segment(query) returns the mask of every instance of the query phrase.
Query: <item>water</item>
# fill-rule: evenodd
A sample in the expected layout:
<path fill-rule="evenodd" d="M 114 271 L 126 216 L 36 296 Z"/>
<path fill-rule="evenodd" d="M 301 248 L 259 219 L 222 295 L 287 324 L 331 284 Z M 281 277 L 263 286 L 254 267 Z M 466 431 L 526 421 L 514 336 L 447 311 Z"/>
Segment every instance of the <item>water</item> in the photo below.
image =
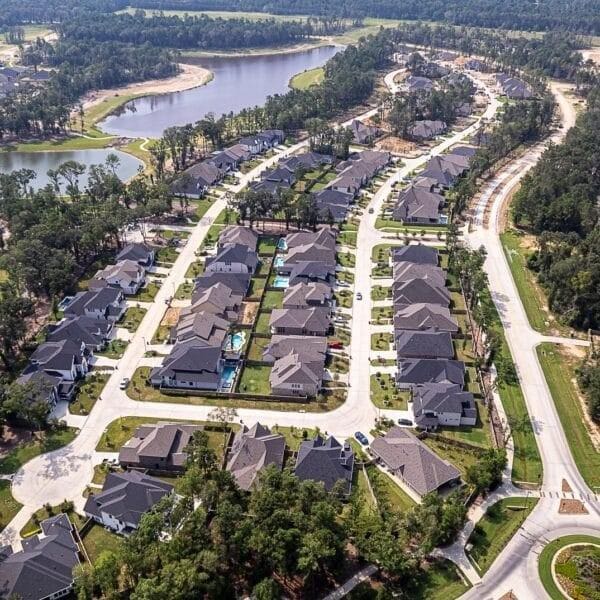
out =
<path fill-rule="evenodd" d="M 276 268 L 281 267 L 283 266 L 285 262 L 285 258 L 281 256 L 277 256 L 274 261 L 274 265 Z"/>
<path fill-rule="evenodd" d="M 220 384 L 220 389 L 225 390 L 230 390 L 232 386 L 235 379 L 237 368 L 236 366 L 225 366 L 223 370 L 221 379 Z"/>
<path fill-rule="evenodd" d="M 114 149 L 101 149 L 81 150 L 50 152 L 0 152 L 0 173 L 6 173 L 23 168 L 32 169 L 37 175 L 30 185 L 35 189 L 39 189 L 51 182 L 47 175 L 48 170 L 55 169 L 64 162 L 72 160 L 82 163 L 88 166 L 94 164 L 103 164 L 110 153 L 118 156 L 120 163 L 116 170 L 117 175 L 124 181 L 136 175 L 139 166 L 144 166 L 141 161 L 130 155 Z M 79 185 L 82 190 L 89 179 L 86 172 L 79 179 Z"/>
<path fill-rule="evenodd" d="M 246 334 L 243 332 L 237 332 L 228 336 L 227 341 L 225 345 L 225 351 L 232 351 L 237 352 L 241 350 L 245 342 L 246 338 Z"/>
<path fill-rule="evenodd" d="M 283 237 L 279 239 L 277 246 L 278 249 L 283 251 L 287 251 L 287 242 L 285 238 Z"/>
<path fill-rule="evenodd" d="M 215 77 L 207 85 L 186 91 L 142 98 L 127 103 L 119 114 L 113 114 L 99 124 L 100 128 L 110 134 L 134 138 L 139 137 L 159 138 L 167 127 L 198 121 L 211 112 L 217 116 L 264 104 L 268 96 L 287 92 L 289 80 L 296 74 L 322 65 L 342 48 L 338 46 L 326 46 L 298 52 L 258 56 L 202 57 L 188 61 L 211 70 Z"/>
<path fill-rule="evenodd" d="M 274 280 L 273 287 L 283 289 L 288 287 L 289 285 L 289 277 L 285 276 L 283 276 L 277 275 Z"/>

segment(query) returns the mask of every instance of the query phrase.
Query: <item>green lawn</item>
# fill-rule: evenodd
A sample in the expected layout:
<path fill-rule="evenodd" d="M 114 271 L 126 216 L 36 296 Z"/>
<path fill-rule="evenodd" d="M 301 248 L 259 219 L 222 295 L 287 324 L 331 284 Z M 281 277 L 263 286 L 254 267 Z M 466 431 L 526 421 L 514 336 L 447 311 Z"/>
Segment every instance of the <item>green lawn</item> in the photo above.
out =
<path fill-rule="evenodd" d="M 421 440 L 442 458 L 455 466 L 460 471 L 463 478 L 465 477 L 468 467 L 478 463 L 478 452 L 474 450 L 473 452 L 468 450 L 451 445 L 441 440 L 431 437 L 427 437 Z"/>
<path fill-rule="evenodd" d="M 593 544 L 600 545 L 600 537 L 596 537 L 585 535 L 570 535 L 555 539 L 545 546 L 539 556 L 538 561 L 538 572 L 543 585 L 546 591 L 553 600 L 564 600 L 564 596 L 555 584 L 553 580 L 551 568 L 552 568 L 552 561 L 555 555 L 564 547 L 573 544 Z M 577 596 L 583 600 L 584 596 Z"/>
<path fill-rule="evenodd" d="M 191 299 L 194 288 L 193 282 L 189 281 L 184 281 L 177 289 L 175 295 L 175 299 L 184 300 Z"/>
<path fill-rule="evenodd" d="M 109 374 L 100 374 L 92 373 L 82 384 L 79 388 L 73 401 L 69 406 L 69 413 L 80 415 L 88 415 L 91 411 L 96 402 L 100 396 L 109 378 Z"/>
<path fill-rule="evenodd" d="M 99 452 L 113 452 L 118 450 L 122 446 L 131 438 L 138 427 L 145 424 L 153 424 L 159 422 L 167 422 L 189 423 L 205 425 L 216 424 L 205 421 L 191 421 L 174 419 L 168 420 L 164 418 L 144 417 L 122 417 L 111 422 L 103 433 L 95 449 Z M 228 437 L 229 432 L 206 430 L 209 438 L 209 446 L 214 449 L 218 456 L 222 458 L 224 441 Z"/>
<path fill-rule="evenodd" d="M 263 277 L 253 277 L 250 281 L 249 291 L 248 289 L 247 297 L 254 298 L 259 298 L 263 293 L 265 286 L 266 288 L 267 279 Z"/>
<path fill-rule="evenodd" d="M 373 301 L 389 300 L 392 299 L 392 287 L 387 287 L 376 285 L 372 287 L 371 293 L 371 297 Z"/>
<path fill-rule="evenodd" d="M 20 510 L 22 505 L 13 498 L 11 491 L 11 482 L 4 480 L 0 480 L 0 531 L 2 531 Z"/>
<path fill-rule="evenodd" d="M 283 291 L 268 290 L 263 296 L 261 305 L 261 309 L 266 310 L 270 310 L 278 308 L 282 308 L 284 293 Z"/>
<path fill-rule="evenodd" d="M 446 437 L 487 448 L 492 446 L 490 422 L 488 412 L 484 405 L 476 401 L 476 405 L 478 412 L 478 420 L 476 426 L 468 427 L 470 426 L 439 428 L 437 433 Z"/>
<path fill-rule="evenodd" d="M 354 284 L 354 275 L 352 272 L 346 271 L 336 272 L 336 279 L 340 282 L 344 282 L 349 284 L 352 285 Z"/>
<path fill-rule="evenodd" d="M 372 322 L 375 324 L 384 325 L 388 323 L 393 317 L 393 306 L 386 306 L 384 307 L 376 307 L 372 308 L 371 315 Z"/>
<path fill-rule="evenodd" d="M 347 252 L 337 253 L 336 257 L 337 263 L 341 266 L 345 268 L 354 268 L 356 260 L 354 254 Z"/>
<path fill-rule="evenodd" d="M 187 270 L 185 275 L 186 279 L 193 279 L 197 277 L 203 273 L 204 269 L 204 259 L 191 263 Z"/>
<path fill-rule="evenodd" d="M 382 332 L 384 333 L 375 333 L 371 335 L 371 349 L 374 350 L 385 351 L 389 351 L 393 342 L 393 333 Z"/>
<path fill-rule="evenodd" d="M 386 373 L 382 373 L 377 376 L 377 374 L 371 375 L 370 380 L 370 395 L 372 403 L 379 408 L 385 409 L 408 410 L 408 400 L 411 392 L 398 390 L 392 376 Z"/>
<path fill-rule="evenodd" d="M 159 283 L 154 281 L 150 281 L 134 296 L 132 296 L 132 300 L 140 302 L 150 302 L 154 301 L 156 295 L 160 287 Z"/>
<path fill-rule="evenodd" d="M 448 560 L 443 559 L 430 564 L 426 570 L 424 576 L 418 578 L 418 587 L 409 589 L 407 597 L 413 600 L 453 600 L 463 595 L 471 586 L 464 583 L 463 579 L 459 576 L 456 566 Z"/>
<path fill-rule="evenodd" d="M 271 389 L 269 381 L 269 377 L 271 370 L 271 366 L 252 366 L 244 366 L 238 385 L 238 391 L 243 393 L 266 394 L 271 394 Z"/>
<path fill-rule="evenodd" d="M 104 551 L 108 551 L 117 552 L 124 544 L 125 539 L 107 530 L 101 525 L 94 523 L 84 536 L 82 540 L 91 562 L 95 563 L 99 555 Z"/>
<path fill-rule="evenodd" d="M 542 343 L 537 348 L 537 354 L 563 427 L 572 455 L 581 474 L 590 488 L 596 491 L 600 489 L 600 454 L 595 449 L 585 425 L 583 408 L 574 385 L 575 375 L 573 368 L 561 354 L 557 346 L 551 343 Z"/>
<path fill-rule="evenodd" d="M 336 292 L 335 292 L 334 296 L 335 300 L 337 306 L 342 308 L 351 309 L 353 304 L 353 295 L 351 291 L 347 290 L 341 290 Z"/>
<path fill-rule="evenodd" d="M 66 507 L 60 506 L 52 506 L 49 510 L 45 507 L 38 509 L 21 529 L 20 534 L 23 537 L 28 537 L 42 531 L 39 524 L 41 521 L 53 516 L 60 514 L 62 512 L 66 512 L 69 518 L 74 525 L 79 528 L 82 526 L 86 519 L 72 510 L 65 510 Z"/>
<path fill-rule="evenodd" d="M 290 427 L 284 427 L 276 425 L 270 429 L 274 433 L 281 434 L 285 439 L 286 445 L 293 451 L 297 451 L 304 440 L 314 438 L 317 434 L 317 430 L 312 428 Z"/>
<path fill-rule="evenodd" d="M 361 514 L 367 514 L 375 512 L 375 503 L 372 495 L 368 487 L 365 471 L 361 468 L 355 468 L 354 473 L 352 490 L 351 495 L 351 500 L 360 499 Z M 351 440 L 353 447 L 356 440 Z"/>
<path fill-rule="evenodd" d="M 538 284 L 534 273 L 526 266 L 529 254 L 521 245 L 521 237 L 516 231 L 508 231 L 499 235 L 515 283 L 530 324 L 537 332 L 548 333 L 549 328 L 546 323 L 550 317 L 546 309 L 546 300 L 543 291 Z"/>
<path fill-rule="evenodd" d="M 256 333 L 269 335 L 271 332 L 269 324 L 271 313 L 259 312 L 258 317 L 255 324 L 255 329 Z"/>
<path fill-rule="evenodd" d="M 277 245 L 279 240 L 279 236 L 261 236 L 258 241 L 257 252 L 260 254 L 265 254 L 274 255 L 277 249 Z"/>
<path fill-rule="evenodd" d="M 357 242 L 357 233 L 354 231 L 342 231 L 338 236 L 337 240 L 340 245 L 347 246 L 351 248 L 356 248 Z"/>
<path fill-rule="evenodd" d="M 119 326 L 124 328 L 128 330 L 133 333 L 136 331 L 145 315 L 148 309 L 143 308 L 133 307 L 129 307 L 120 321 Z"/>
<path fill-rule="evenodd" d="M 289 84 L 291 88 L 299 90 L 305 90 L 324 81 L 324 76 L 325 72 L 323 67 L 317 67 L 302 72 L 296 75 L 290 80 Z"/>
<path fill-rule="evenodd" d="M 248 353 L 248 359 L 256 361 L 260 361 L 263 360 L 263 353 L 269 344 L 271 340 L 270 338 L 266 338 L 254 336 L 252 336 L 250 342 Z"/>
<path fill-rule="evenodd" d="M 4 458 L 0 459 L 0 473 L 5 474 L 10 474 L 15 472 L 24 464 L 38 455 L 56 450 L 70 443 L 76 437 L 76 428 L 68 428 L 45 431 L 38 433 L 39 439 L 24 443 L 11 450 Z"/>
<path fill-rule="evenodd" d="M 468 541 L 473 547 L 469 555 L 480 575 L 487 571 L 502 550 L 516 533 L 521 525 L 533 509 L 537 503 L 537 498 L 525 498 L 515 497 L 513 498 L 505 498 L 488 508 L 487 512 L 477 524 Z"/>
<path fill-rule="evenodd" d="M 415 506 L 415 502 L 385 473 L 380 470 L 374 465 L 368 465 L 366 468 L 369 479 L 378 502 L 378 506 L 381 511 L 397 514 L 405 513 Z"/>
<path fill-rule="evenodd" d="M 119 339 L 112 339 L 107 345 L 105 349 L 99 352 L 94 352 L 98 356 L 103 356 L 107 358 L 114 359 L 118 359 L 122 357 L 128 345 L 127 341 Z"/>
<path fill-rule="evenodd" d="M 173 264 L 177 259 L 179 255 L 176 248 L 169 246 L 164 246 L 157 249 L 156 254 L 156 261 L 159 263 L 164 263 Z"/>

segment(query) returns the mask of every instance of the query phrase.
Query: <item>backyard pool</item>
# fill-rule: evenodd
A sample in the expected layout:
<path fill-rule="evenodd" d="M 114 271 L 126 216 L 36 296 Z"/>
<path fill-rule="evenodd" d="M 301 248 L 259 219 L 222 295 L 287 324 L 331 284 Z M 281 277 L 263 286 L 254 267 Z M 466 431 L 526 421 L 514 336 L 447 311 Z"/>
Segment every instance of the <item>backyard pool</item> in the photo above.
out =
<path fill-rule="evenodd" d="M 284 266 L 285 258 L 281 256 L 277 256 L 274 261 L 274 266 L 277 268 Z"/>
<path fill-rule="evenodd" d="M 280 250 L 286 251 L 287 249 L 287 243 L 285 238 L 280 238 L 277 245 L 277 248 Z"/>
<path fill-rule="evenodd" d="M 245 342 L 246 338 L 245 332 L 236 332 L 229 335 L 226 342 L 225 347 L 225 351 L 232 351 L 237 352 L 241 350 Z"/>
<path fill-rule="evenodd" d="M 274 280 L 273 287 L 278 288 L 287 288 L 289 285 L 289 277 L 285 276 L 283 276 L 277 275 Z"/>
<path fill-rule="evenodd" d="M 233 385 L 235 378 L 237 367 L 235 366 L 225 366 L 222 373 L 220 384 L 220 390 L 230 391 Z"/>

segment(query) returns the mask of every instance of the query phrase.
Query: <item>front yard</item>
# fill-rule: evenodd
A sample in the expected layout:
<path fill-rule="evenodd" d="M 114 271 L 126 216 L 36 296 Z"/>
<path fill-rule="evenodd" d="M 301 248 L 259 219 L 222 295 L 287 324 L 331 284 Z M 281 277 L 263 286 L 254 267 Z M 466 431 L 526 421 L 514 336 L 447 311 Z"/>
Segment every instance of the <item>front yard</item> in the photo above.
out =
<path fill-rule="evenodd" d="M 99 352 L 95 352 L 95 355 L 105 357 L 111 359 L 118 359 L 122 357 L 128 345 L 127 341 L 119 339 L 113 339 L 106 345 L 105 349 Z"/>
<path fill-rule="evenodd" d="M 370 376 L 370 394 L 372 403 L 378 408 L 387 409 L 404 410 L 408 410 L 408 401 L 410 397 L 410 391 L 398 390 L 395 384 L 394 378 L 389 373 L 379 373 Z"/>
<path fill-rule="evenodd" d="M 126 311 L 118 325 L 122 327 L 133 333 L 137 330 L 147 311 L 147 309 L 138 307 L 129 307 Z"/>
<path fill-rule="evenodd" d="M 392 333 L 383 332 L 381 333 L 375 333 L 371 335 L 371 349 L 377 351 L 389 351 L 393 343 L 394 338 Z"/>
<path fill-rule="evenodd" d="M 92 373 L 79 387 L 74 401 L 69 405 L 69 413 L 79 415 L 88 415 L 100 396 L 109 378 L 109 374 Z"/>

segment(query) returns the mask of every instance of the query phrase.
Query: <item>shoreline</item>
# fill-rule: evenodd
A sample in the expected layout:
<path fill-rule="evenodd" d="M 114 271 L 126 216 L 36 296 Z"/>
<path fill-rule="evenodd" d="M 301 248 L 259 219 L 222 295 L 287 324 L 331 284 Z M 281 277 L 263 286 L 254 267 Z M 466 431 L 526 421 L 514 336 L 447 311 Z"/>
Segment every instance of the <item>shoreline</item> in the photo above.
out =
<path fill-rule="evenodd" d="M 346 45 L 331 38 L 321 37 L 316 39 L 314 43 L 307 42 L 290 46 L 284 46 L 264 48 L 248 48 L 241 51 L 219 51 L 203 50 L 181 51 L 181 59 L 216 58 L 234 58 L 250 56 L 256 57 L 263 56 L 269 56 L 281 54 L 292 54 L 329 46 L 344 48 Z"/>

